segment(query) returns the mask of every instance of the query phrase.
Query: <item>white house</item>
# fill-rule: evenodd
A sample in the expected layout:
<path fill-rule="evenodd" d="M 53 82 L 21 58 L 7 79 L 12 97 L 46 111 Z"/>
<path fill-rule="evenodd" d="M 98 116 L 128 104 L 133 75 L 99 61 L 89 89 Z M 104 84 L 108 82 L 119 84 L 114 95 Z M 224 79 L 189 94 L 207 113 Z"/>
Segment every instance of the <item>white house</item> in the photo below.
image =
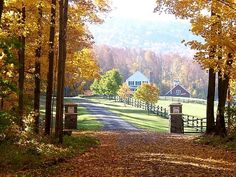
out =
<path fill-rule="evenodd" d="M 137 70 L 134 74 L 129 77 L 126 81 L 127 85 L 130 87 L 131 91 L 135 91 L 137 88 L 139 86 L 143 83 L 150 83 L 150 81 L 145 75 L 138 71 Z"/>

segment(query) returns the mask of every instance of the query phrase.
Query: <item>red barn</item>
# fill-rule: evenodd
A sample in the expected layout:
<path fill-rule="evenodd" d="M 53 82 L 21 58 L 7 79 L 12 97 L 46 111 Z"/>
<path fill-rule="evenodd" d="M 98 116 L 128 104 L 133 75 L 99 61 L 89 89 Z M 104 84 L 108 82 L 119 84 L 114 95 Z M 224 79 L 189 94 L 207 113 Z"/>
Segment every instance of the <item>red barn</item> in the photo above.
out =
<path fill-rule="evenodd" d="M 182 97 L 191 97 L 191 95 L 184 87 L 179 84 L 178 84 L 174 86 L 170 91 L 165 94 L 165 96 L 169 96 Z"/>

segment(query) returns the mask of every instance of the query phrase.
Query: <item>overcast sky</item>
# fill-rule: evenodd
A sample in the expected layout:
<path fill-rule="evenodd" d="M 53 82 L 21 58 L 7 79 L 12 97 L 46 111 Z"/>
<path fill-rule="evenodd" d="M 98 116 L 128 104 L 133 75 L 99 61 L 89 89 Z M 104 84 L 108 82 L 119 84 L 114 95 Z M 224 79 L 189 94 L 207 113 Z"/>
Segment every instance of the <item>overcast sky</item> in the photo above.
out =
<path fill-rule="evenodd" d="M 188 49 L 180 42 L 183 40 L 192 38 L 191 32 L 189 32 L 190 25 L 188 21 L 184 20 L 176 19 L 176 17 L 172 15 L 162 14 L 152 12 L 156 6 L 155 0 L 112 0 L 112 10 L 107 16 L 107 17 L 102 25 L 97 25 L 91 26 L 90 30 L 94 36 L 96 44 L 104 44 L 111 45 L 117 47 L 124 47 L 139 48 L 139 47 L 152 50 L 169 52 L 168 51 L 181 51 L 181 53 L 189 53 L 189 49 Z M 151 35 L 147 34 L 151 33 Z"/>
<path fill-rule="evenodd" d="M 118 17 L 122 17 L 126 18 L 143 20 L 160 21 L 176 21 L 177 19 L 172 15 L 163 14 L 159 15 L 159 13 L 154 13 L 153 11 L 156 6 L 155 0 L 112 0 L 112 7 L 113 11 L 111 12 L 109 16 L 114 17 L 112 16 Z M 189 23 L 185 20 L 177 20 L 180 22 L 185 23 Z"/>

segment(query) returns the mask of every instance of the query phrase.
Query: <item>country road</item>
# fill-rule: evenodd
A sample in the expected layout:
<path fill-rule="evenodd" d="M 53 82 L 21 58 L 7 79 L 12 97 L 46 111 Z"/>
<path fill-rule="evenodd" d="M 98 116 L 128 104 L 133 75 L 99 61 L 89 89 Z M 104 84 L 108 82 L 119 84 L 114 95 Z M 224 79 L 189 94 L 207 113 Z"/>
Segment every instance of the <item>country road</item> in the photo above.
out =
<path fill-rule="evenodd" d="M 97 120 L 101 122 L 103 125 L 102 131 L 144 131 L 141 129 L 136 127 L 128 122 L 124 120 L 114 113 L 111 112 L 105 108 L 101 106 L 91 102 L 88 100 L 84 99 L 80 99 L 79 102 L 80 106 L 86 107 L 88 111 L 97 118 Z"/>

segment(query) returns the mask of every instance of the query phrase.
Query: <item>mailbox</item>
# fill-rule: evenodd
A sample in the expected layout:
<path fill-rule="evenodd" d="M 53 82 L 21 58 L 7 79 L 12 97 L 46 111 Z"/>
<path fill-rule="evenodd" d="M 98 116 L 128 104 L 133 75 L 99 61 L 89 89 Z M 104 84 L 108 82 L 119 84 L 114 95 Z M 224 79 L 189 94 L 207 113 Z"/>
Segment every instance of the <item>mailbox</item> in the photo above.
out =
<path fill-rule="evenodd" d="M 78 116 L 77 107 L 78 105 L 74 103 L 67 103 L 63 106 L 65 106 L 65 129 L 77 129 L 77 114 Z"/>
<path fill-rule="evenodd" d="M 183 118 L 182 109 L 182 104 L 180 103 L 172 103 L 170 106 L 170 132 L 173 133 L 183 133 L 184 131 L 183 120 L 182 116 Z"/>

